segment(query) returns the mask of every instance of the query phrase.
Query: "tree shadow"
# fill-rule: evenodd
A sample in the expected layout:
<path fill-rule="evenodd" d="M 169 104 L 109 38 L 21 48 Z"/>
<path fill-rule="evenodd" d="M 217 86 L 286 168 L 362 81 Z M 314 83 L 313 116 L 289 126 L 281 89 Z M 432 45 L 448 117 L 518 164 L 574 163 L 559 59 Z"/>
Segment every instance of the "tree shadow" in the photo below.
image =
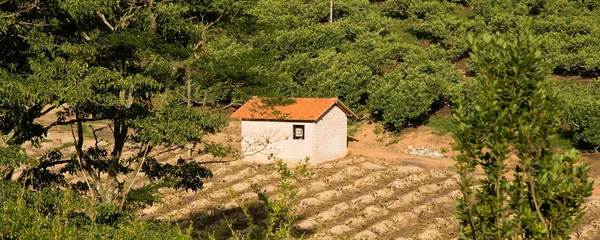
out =
<path fill-rule="evenodd" d="M 208 235 L 212 235 L 219 239 L 228 239 L 232 237 L 232 230 L 238 231 L 245 233 L 249 227 L 249 221 L 241 207 L 237 206 L 229 209 L 215 208 L 205 209 L 201 212 L 193 213 L 170 222 L 178 224 L 183 231 L 191 227 L 193 230 L 192 236 L 196 239 L 208 239 Z M 255 223 L 263 223 L 267 216 L 267 209 L 263 203 L 257 201 L 248 204 L 248 210 L 254 220 Z M 304 230 L 292 227 L 291 234 L 294 238 L 305 237 L 314 234 L 314 230 Z M 307 218 L 304 216 L 299 216 L 296 222 L 299 222 Z"/>

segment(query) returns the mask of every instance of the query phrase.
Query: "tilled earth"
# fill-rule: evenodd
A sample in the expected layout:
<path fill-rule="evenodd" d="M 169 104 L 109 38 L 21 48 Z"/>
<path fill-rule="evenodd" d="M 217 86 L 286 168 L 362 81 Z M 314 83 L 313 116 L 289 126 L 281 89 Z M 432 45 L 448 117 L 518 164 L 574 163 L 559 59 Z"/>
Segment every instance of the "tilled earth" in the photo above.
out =
<path fill-rule="evenodd" d="M 448 140 L 431 134 L 429 129 L 415 129 L 409 141 L 401 139 L 397 146 L 371 148 L 379 143 L 368 125 L 360 129 L 357 135 L 361 139 L 349 143 L 349 150 L 358 156 L 350 156 L 343 159 L 312 165 L 309 170 L 314 173 L 310 178 L 297 180 L 295 184 L 299 187 L 294 213 L 300 217 L 294 226 L 296 236 L 315 239 L 453 239 L 457 237 L 458 222 L 453 215 L 455 200 L 461 195 L 457 188 L 457 175 L 451 167 L 454 163 L 449 159 L 437 159 L 411 156 L 388 150 L 405 147 L 400 145 L 430 146 L 424 143 L 435 142 L 438 147 L 446 147 Z M 149 220 L 158 219 L 179 223 L 186 228 L 191 222 L 199 232 L 210 232 L 224 225 L 225 219 L 234 220 L 239 224 L 233 227 L 244 228 L 245 217 L 237 202 L 244 201 L 256 203 L 251 210 L 260 216 L 261 212 L 257 195 L 251 187 L 254 183 L 268 195 L 272 195 L 276 189 L 280 177 L 267 166 L 240 161 L 204 163 L 213 173 L 214 177 L 206 180 L 203 189 L 195 192 L 162 188 L 160 192 L 163 203 L 137 211 L 141 219 Z M 600 185 L 594 184 L 596 189 L 585 205 L 586 209 L 580 225 L 571 234 L 572 239 L 600 239 Z M 26 147 L 31 154 L 36 155 L 62 145 L 61 139 L 69 139 L 70 131 L 53 128 L 47 142 L 43 142 L 41 148 Z M 584 159 L 591 166 L 590 177 L 600 183 L 600 154 L 584 154 Z M 166 151 L 156 156 L 159 161 L 173 162 L 180 156 L 186 156 L 186 151 Z M 228 142 L 239 133 L 239 123 L 227 129 L 221 140 Z M 147 179 L 141 173 L 137 185 L 147 183 Z M 108 130 L 99 131 L 99 139 L 104 134 L 109 134 Z M 235 197 L 229 193 L 229 189 L 237 193 Z M 64 151 L 73 151 L 71 146 Z M 102 124 L 97 124 L 98 130 Z"/>
<path fill-rule="evenodd" d="M 457 237 L 457 221 L 453 215 L 455 200 L 461 195 L 457 188 L 457 174 L 451 169 L 427 169 L 415 166 L 390 164 L 383 160 L 374 160 L 359 156 L 351 156 L 340 160 L 319 164 L 310 168 L 314 174 L 310 178 L 296 181 L 299 188 L 294 211 L 299 218 L 294 227 L 298 236 L 317 239 L 452 239 Z M 276 191 L 279 174 L 267 170 L 266 166 L 240 161 L 233 162 L 210 164 L 215 177 L 207 180 L 203 189 L 197 192 L 189 192 L 165 189 L 161 191 L 165 204 L 157 205 L 138 212 L 145 219 L 161 219 L 180 223 L 184 228 L 192 222 L 200 232 L 208 232 L 222 225 L 226 219 L 244 222 L 244 216 L 236 201 L 244 200 L 258 203 L 258 199 L 250 185 L 256 184 L 269 195 Z M 600 239 L 600 199 L 592 197 L 586 205 L 586 213 L 581 224 L 571 236 L 575 239 Z M 235 190 L 237 197 L 231 195 L 227 189 Z"/>
<path fill-rule="evenodd" d="M 301 180 L 296 183 L 300 187 L 296 200 L 295 213 L 300 217 L 295 226 L 299 234 L 318 239 L 332 239 L 346 237 L 361 239 L 386 239 L 400 237 L 420 239 L 446 239 L 455 237 L 456 221 L 453 216 L 454 202 L 459 195 L 456 185 L 456 174 L 449 170 L 428 170 L 414 166 L 400 166 L 388 165 L 381 161 L 371 161 L 362 157 L 350 157 L 346 159 L 320 164 L 310 170 L 315 174 L 309 179 Z M 180 221 L 185 225 L 190 219 L 196 224 L 207 224 L 199 227 L 210 230 L 223 222 L 206 222 L 215 216 L 220 217 L 225 213 L 232 214 L 229 219 L 243 217 L 236 202 L 227 191 L 229 187 L 238 193 L 240 199 L 256 199 L 256 195 L 251 188 L 251 184 L 258 184 L 267 194 L 276 189 L 279 174 L 267 172 L 264 166 L 239 161 L 230 163 L 215 165 L 213 169 L 215 177 L 207 181 L 203 190 L 197 192 L 167 191 L 163 192 L 168 206 L 158 206 L 141 211 L 145 218 L 155 218 Z"/>

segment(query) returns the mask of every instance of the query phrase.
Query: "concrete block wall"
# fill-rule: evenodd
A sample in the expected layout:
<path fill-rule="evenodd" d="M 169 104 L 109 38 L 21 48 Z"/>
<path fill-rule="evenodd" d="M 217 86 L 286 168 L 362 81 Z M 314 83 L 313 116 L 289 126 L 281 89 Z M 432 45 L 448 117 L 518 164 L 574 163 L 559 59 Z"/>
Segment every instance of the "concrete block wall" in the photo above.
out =
<path fill-rule="evenodd" d="M 347 116 L 341 109 L 334 105 L 328 112 L 323 115 L 322 119 L 316 123 L 316 145 L 315 160 L 320 162 L 344 157 L 347 152 Z"/>
<path fill-rule="evenodd" d="M 242 151 L 245 156 L 243 160 L 261 162 L 265 163 L 268 162 L 268 156 L 271 154 L 284 160 L 296 162 L 307 157 L 315 160 L 315 123 L 311 122 L 265 121 L 242 121 Z M 305 129 L 305 140 L 293 139 L 293 125 L 304 125 Z"/>

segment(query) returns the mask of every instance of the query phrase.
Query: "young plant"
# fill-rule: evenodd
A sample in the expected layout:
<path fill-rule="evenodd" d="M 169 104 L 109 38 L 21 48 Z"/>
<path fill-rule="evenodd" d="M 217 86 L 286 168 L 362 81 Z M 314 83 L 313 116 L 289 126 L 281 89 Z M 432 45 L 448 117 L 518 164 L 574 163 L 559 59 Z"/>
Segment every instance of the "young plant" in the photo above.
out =
<path fill-rule="evenodd" d="M 574 152 L 563 156 L 551 152 L 550 137 L 558 128 L 560 117 L 555 95 L 544 84 L 544 76 L 548 72 L 542 60 L 538 38 L 524 34 L 511 41 L 499 34 L 470 38 L 472 48 L 471 63 L 476 68 L 477 76 L 469 83 L 475 94 L 458 99 L 454 115 L 457 126 L 455 133 L 456 147 L 461 153 L 456 158 L 456 166 L 461 177 L 459 183 L 463 197 L 458 201 L 456 214 L 460 225 L 460 238 L 468 239 L 566 239 L 582 215 L 585 198 L 591 195 L 592 183 L 588 181 L 589 166 L 579 161 L 579 157 Z M 479 183 L 474 180 L 473 173 L 478 166 L 485 172 L 485 176 Z M 520 159 L 514 169 L 510 169 L 506 162 L 512 153 Z M 508 170 L 512 170 L 513 180 L 507 178 Z"/>
<path fill-rule="evenodd" d="M 270 164 L 270 168 L 278 173 L 281 177 L 277 188 L 272 196 L 269 196 L 256 185 L 252 186 L 262 204 L 263 204 L 266 215 L 264 219 L 257 219 L 250 211 L 250 206 L 248 202 L 238 201 L 240 207 L 244 213 L 249 224 L 248 231 L 243 233 L 232 228 L 232 223 L 228 222 L 231 233 L 234 239 L 242 240 L 247 239 L 262 239 L 267 240 L 271 239 L 275 240 L 282 239 L 292 239 L 292 229 L 297 217 L 293 212 L 293 208 L 295 204 L 294 200 L 298 191 L 295 181 L 311 177 L 313 173 L 308 168 L 308 158 L 301 160 L 297 166 L 291 171 L 284 161 L 278 158 L 272 158 L 273 162 Z M 229 193 L 236 197 L 236 193 L 230 190 Z"/>

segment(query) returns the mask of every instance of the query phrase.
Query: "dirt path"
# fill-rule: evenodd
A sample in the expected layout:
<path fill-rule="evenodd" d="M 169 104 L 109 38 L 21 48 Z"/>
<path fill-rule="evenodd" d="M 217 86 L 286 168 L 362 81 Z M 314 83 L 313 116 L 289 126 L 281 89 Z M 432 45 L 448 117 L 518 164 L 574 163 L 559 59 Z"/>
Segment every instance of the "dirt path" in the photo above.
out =
<path fill-rule="evenodd" d="M 452 166 L 456 163 L 452 159 L 446 158 L 437 158 L 421 156 L 412 155 L 405 153 L 397 152 L 389 150 L 383 149 L 371 148 L 367 146 L 363 146 L 351 144 L 348 149 L 352 155 L 363 156 L 368 158 L 379 159 L 385 159 L 388 163 L 398 165 L 413 165 L 421 167 L 428 169 L 444 169 L 455 168 Z"/>

